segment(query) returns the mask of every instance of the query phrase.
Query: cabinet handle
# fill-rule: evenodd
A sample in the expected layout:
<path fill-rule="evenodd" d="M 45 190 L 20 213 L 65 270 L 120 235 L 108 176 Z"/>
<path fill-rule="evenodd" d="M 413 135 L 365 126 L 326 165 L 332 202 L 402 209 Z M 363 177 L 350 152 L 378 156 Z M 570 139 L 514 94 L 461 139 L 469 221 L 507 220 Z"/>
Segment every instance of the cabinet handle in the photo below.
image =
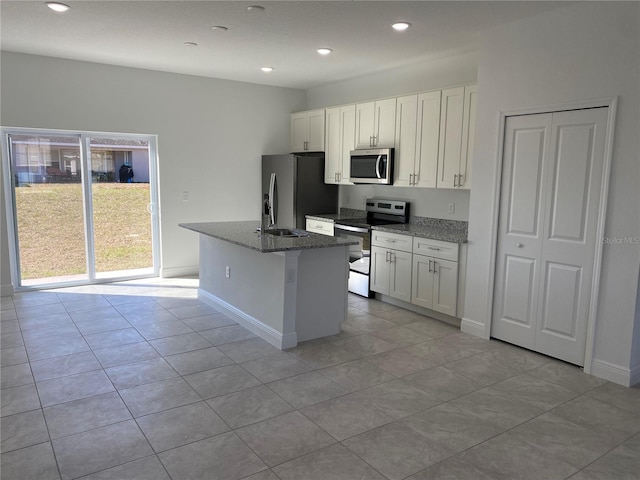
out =
<path fill-rule="evenodd" d="M 414 184 L 414 179 L 413 181 L 414 174 L 410 174 L 409 177 L 410 177 L 409 180 L 409 184 L 412 185 Z"/>
<path fill-rule="evenodd" d="M 431 250 L 441 251 L 439 250 L 442 250 L 438 247 L 435 247 L 429 246 L 427 248 Z"/>
<path fill-rule="evenodd" d="M 432 272 L 431 264 L 432 260 L 429 260 L 428 269 L 429 272 Z"/>
<path fill-rule="evenodd" d="M 437 263 L 434 259 L 433 264 L 433 273 L 436 274 L 439 272 L 436 269 Z"/>
<path fill-rule="evenodd" d="M 337 172 L 338 182 L 340 182 L 342 178 L 342 176 L 341 172 Z"/>
<path fill-rule="evenodd" d="M 385 239 L 385 242 L 390 243 L 396 243 L 397 241 L 393 239 Z"/>
<path fill-rule="evenodd" d="M 524 245 L 522 243 L 518 242 L 517 244 L 516 242 L 516 247 L 518 248 L 522 248 Z"/>
<path fill-rule="evenodd" d="M 390 262 L 393 263 L 395 262 L 395 253 L 393 252 L 389 252 L 390 254 Z"/>
<path fill-rule="evenodd" d="M 458 179 L 458 187 L 462 187 L 464 185 L 464 181 L 462 179 L 463 175 L 461 174 L 459 174 Z"/>
<path fill-rule="evenodd" d="M 454 174 L 454 177 L 453 186 L 456 187 L 458 186 L 456 181 L 458 176 L 457 174 Z"/>
<path fill-rule="evenodd" d="M 389 255 L 390 255 L 390 251 L 386 251 L 385 254 L 385 262 L 390 262 Z"/>

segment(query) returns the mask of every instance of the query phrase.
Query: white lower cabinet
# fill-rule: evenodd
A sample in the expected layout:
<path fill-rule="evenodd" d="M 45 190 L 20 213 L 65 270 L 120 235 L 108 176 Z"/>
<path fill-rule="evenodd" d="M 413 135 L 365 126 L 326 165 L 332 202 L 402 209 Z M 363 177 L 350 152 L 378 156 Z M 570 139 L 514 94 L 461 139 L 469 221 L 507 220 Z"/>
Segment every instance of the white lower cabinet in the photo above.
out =
<path fill-rule="evenodd" d="M 457 301 L 459 261 L 459 244 L 415 237 L 413 243 L 412 282 L 412 303 L 430 309 L 453 316 L 457 315 Z"/>
<path fill-rule="evenodd" d="M 372 236 L 370 282 L 370 289 L 375 292 L 455 317 L 458 309 L 459 244 L 374 230 Z"/>
<path fill-rule="evenodd" d="M 410 236 L 378 231 L 374 230 L 372 234 L 370 281 L 370 290 L 407 302 L 411 301 L 412 237 Z"/>
<path fill-rule="evenodd" d="M 403 301 L 410 302 L 411 298 L 411 253 L 398 250 L 393 250 L 381 247 L 372 246 L 371 251 L 371 269 L 370 288 L 374 291 Z"/>
<path fill-rule="evenodd" d="M 411 303 L 456 317 L 457 303 L 458 263 L 448 260 L 443 260 L 438 258 L 414 254 L 412 269 L 412 298 Z"/>
<path fill-rule="evenodd" d="M 322 235 L 333 236 L 334 234 L 334 223 L 330 221 L 325 221 L 314 219 L 306 218 L 306 230 L 313 233 L 324 234 Z"/>

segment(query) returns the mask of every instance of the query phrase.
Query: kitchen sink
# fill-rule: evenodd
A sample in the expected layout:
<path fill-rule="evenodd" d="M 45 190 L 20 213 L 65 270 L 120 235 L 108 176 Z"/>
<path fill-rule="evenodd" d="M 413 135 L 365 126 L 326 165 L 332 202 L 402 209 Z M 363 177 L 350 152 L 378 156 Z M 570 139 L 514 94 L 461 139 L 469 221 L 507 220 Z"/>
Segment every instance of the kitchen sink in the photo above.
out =
<path fill-rule="evenodd" d="M 309 236 L 309 232 L 302 230 L 282 228 L 275 228 L 271 229 L 265 229 L 265 233 L 270 235 L 286 237 L 304 237 Z"/>

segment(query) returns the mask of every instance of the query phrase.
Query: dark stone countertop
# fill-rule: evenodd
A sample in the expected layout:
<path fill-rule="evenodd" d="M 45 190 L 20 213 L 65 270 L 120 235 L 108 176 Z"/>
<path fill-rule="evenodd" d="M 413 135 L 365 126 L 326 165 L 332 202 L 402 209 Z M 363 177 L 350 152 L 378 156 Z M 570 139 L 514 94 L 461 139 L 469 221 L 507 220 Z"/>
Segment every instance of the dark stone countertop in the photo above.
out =
<path fill-rule="evenodd" d="M 306 236 L 300 237 L 282 237 L 268 234 L 262 235 L 256 230 L 261 224 L 257 221 L 239 221 L 235 222 L 217 222 L 183 223 L 178 225 L 183 228 L 247 248 L 266 253 L 336 247 L 354 245 L 358 242 L 342 238 L 310 233 Z"/>

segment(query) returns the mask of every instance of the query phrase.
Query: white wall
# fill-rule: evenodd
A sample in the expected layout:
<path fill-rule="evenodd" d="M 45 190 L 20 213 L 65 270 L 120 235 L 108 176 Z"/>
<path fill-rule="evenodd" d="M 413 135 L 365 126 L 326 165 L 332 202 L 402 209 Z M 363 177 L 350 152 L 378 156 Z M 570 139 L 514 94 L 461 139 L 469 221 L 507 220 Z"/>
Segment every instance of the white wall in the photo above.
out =
<path fill-rule="evenodd" d="M 476 83 L 477 53 L 467 53 L 461 55 L 431 60 L 397 69 L 381 71 L 374 75 L 323 85 L 307 91 L 307 108 L 321 108 L 427 91 L 448 87 Z M 449 189 L 443 190 L 402 187 L 357 185 L 359 186 L 340 186 L 340 206 L 364 210 L 366 198 L 381 197 L 402 199 L 411 202 L 411 215 L 467 221 L 469 209 L 469 192 Z M 455 203 L 455 214 L 449 214 L 449 203 Z"/>
<path fill-rule="evenodd" d="M 221 80 L 11 53 L 1 52 L 1 107 L 1 126 L 153 134 L 158 136 L 162 257 L 163 274 L 168 275 L 196 271 L 198 262 L 198 235 L 178 227 L 179 222 L 215 221 L 259 219 L 261 173 L 260 162 L 262 153 L 281 153 L 289 150 L 289 113 L 304 108 L 305 96 L 303 91 Z M 2 248 L 2 275 L 9 254 Z M 182 202 L 182 191 L 189 191 L 190 201 Z"/>
<path fill-rule="evenodd" d="M 491 311 L 491 294 L 490 273 L 494 259 L 492 240 L 495 231 L 494 212 L 497 207 L 495 195 L 499 164 L 498 151 L 498 112 L 618 96 L 619 101 L 615 130 L 605 233 L 607 237 L 638 237 L 640 233 L 640 163 L 639 159 L 640 117 L 639 31 L 640 5 L 636 2 L 578 2 L 580 3 L 507 25 L 484 34 L 481 39 L 478 75 L 478 118 L 474 156 L 473 187 L 470 198 L 467 282 L 463 326 L 476 325 L 488 333 Z M 640 257 L 640 246 L 628 244 L 604 244 L 594 357 L 592 373 L 622 383 L 629 380 L 633 369 L 639 373 L 640 354 L 631 355 L 634 342 L 636 351 L 640 343 L 637 329 L 633 340 Z"/>

